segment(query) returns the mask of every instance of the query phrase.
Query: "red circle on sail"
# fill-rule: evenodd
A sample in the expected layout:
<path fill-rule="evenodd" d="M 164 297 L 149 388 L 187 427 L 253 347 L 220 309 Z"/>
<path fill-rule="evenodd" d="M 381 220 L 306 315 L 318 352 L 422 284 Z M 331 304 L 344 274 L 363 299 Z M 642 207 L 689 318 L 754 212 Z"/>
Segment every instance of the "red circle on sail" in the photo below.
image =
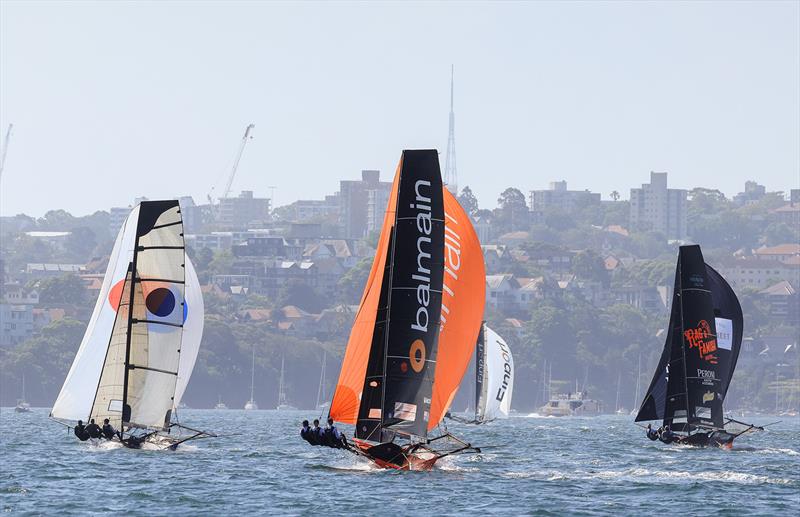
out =
<path fill-rule="evenodd" d="M 115 283 L 110 290 L 108 297 L 108 302 L 115 312 L 118 310 L 122 295 L 124 284 L 124 278 Z"/>

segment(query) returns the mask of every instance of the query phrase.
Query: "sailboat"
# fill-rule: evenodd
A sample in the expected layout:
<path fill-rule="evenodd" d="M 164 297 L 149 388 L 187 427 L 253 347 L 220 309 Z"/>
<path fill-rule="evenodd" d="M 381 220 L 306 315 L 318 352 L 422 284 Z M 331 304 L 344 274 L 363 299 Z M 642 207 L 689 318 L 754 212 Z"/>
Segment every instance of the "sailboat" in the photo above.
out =
<path fill-rule="evenodd" d="M 94 419 L 100 424 L 106 417 L 115 429 L 120 430 L 119 439 L 126 447 L 137 448 L 146 443 L 159 448 L 175 448 L 184 441 L 215 436 L 174 422 L 175 413 L 187 386 L 196 360 L 202 335 L 204 308 L 198 278 L 185 252 L 182 219 L 178 200 L 161 201 L 144 201 L 132 210 L 117 236 L 97 302 L 78 351 L 50 414 L 53 419 L 67 425 L 78 420 Z"/>
<path fill-rule="evenodd" d="M 276 408 L 278 410 L 296 410 L 297 408 L 289 404 L 288 404 L 286 395 L 285 390 L 285 380 L 284 362 L 285 357 L 282 355 L 281 367 L 281 371 L 279 381 L 278 404 Z"/>
<path fill-rule="evenodd" d="M 316 402 L 316 409 L 321 410 L 327 409 L 331 403 L 327 400 L 326 387 L 327 382 L 326 377 L 326 373 L 327 351 L 324 351 L 323 355 L 323 359 L 321 368 L 320 379 L 318 388 L 318 392 Z"/>
<path fill-rule="evenodd" d="M 463 423 L 476 424 L 488 423 L 496 419 L 508 418 L 510 411 L 514 380 L 514 368 L 513 357 L 509 346 L 499 335 L 484 323 L 481 328 L 475 349 L 475 378 L 467 380 L 474 389 L 474 397 L 475 411 L 471 418 L 463 418 L 457 415 L 447 414 L 449 418 Z"/>
<path fill-rule="evenodd" d="M 741 307 L 735 294 L 724 278 L 704 261 L 699 245 L 679 247 L 671 312 L 667 337 L 659 363 L 634 421 L 662 420 L 664 429 L 668 428 L 672 435 L 660 433 L 661 441 L 699 446 L 731 447 L 735 438 L 749 431 L 762 428 L 724 417 L 723 404 L 739 355 L 743 332 L 743 317 Z M 745 426 L 744 430 L 732 430 L 732 424 Z"/>
<path fill-rule="evenodd" d="M 637 413 L 637 409 L 635 407 L 635 403 L 639 398 L 640 393 L 641 365 L 641 351 L 638 356 L 637 369 L 637 374 L 635 387 L 634 405 L 634 409 L 631 410 L 630 415 L 634 417 Z"/>
<path fill-rule="evenodd" d="M 615 414 L 620 415 L 624 415 L 627 411 L 620 406 L 620 399 L 621 377 L 621 372 L 618 372 L 618 378 L 616 395 L 615 408 Z"/>
<path fill-rule="evenodd" d="M 477 448 L 445 431 L 432 436 L 450 406 L 469 362 L 480 327 L 483 313 L 485 281 L 482 256 L 477 238 L 468 218 L 452 194 L 443 188 L 436 150 L 403 151 L 394 180 L 375 257 L 349 339 L 329 414 L 335 422 L 355 425 L 355 437 L 347 449 L 380 467 L 404 470 L 430 470 L 441 457 L 466 452 L 480 452 Z"/>
<path fill-rule="evenodd" d="M 220 394 L 218 397 L 218 402 L 214 407 L 214 409 L 219 410 L 227 410 L 228 408 L 226 404 L 222 401 L 221 396 Z"/>
<path fill-rule="evenodd" d="M 25 389 L 25 376 L 23 373 L 22 378 L 22 388 L 21 397 L 18 401 L 14 409 L 16 413 L 26 413 L 31 412 L 30 405 L 26 400 Z"/>
<path fill-rule="evenodd" d="M 254 399 L 254 382 L 255 360 L 255 344 L 253 344 L 252 351 L 251 377 L 251 391 L 250 398 L 243 408 L 246 410 L 257 410 L 258 406 Z"/>

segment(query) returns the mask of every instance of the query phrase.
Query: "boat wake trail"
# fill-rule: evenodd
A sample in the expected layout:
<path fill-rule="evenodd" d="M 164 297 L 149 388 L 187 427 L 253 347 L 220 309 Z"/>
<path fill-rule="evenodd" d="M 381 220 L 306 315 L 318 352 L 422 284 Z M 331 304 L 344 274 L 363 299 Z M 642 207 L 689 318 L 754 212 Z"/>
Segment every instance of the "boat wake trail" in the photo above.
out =
<path fill-rule="evenodd" d="M 573 480 L 608 480 L 616 482 L 621 480 L 634 483 L 643 482 L 651 483 L 655 480 L 666 482 L 682 482 L 686 480 L 697 481 L 712 481 L 751 485 L 769 484 L 778 485 L 795 485 L 799 483 L 790 479 L 781 478 L 730 471 L 704 471 L 698 472 L 676 471 L 652 471 L 641 468 L 634 468 L 620 471 L 565 471 L 547 470 L 524 472 L 510 472 L 504 475 L 508 478 L 530 478 L 550 481 Z"/>

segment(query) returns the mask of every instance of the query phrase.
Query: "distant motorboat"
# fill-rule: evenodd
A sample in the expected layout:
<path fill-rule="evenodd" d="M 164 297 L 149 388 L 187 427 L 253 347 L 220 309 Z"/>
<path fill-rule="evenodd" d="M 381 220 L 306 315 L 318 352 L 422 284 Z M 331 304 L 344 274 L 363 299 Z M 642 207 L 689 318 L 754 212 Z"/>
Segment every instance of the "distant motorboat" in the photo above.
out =
<path fill-rule="evenodd" d="M 218 399 L 218 403 L 214 406 L 214 409 L 219 410 L 227 410 L 228 408 L 226 404 L 221 400 L 221 395 Z"/>
<path fill-rule="evenodd" d="M 586 397 L 584 392 L 575 392 L 577 393 L 559 394 L 553 397 L 543 406 L 539 410 L 540 416 L 595 416 L 600 414 L 601 410 L 601 404 L 597 401 Z"/>

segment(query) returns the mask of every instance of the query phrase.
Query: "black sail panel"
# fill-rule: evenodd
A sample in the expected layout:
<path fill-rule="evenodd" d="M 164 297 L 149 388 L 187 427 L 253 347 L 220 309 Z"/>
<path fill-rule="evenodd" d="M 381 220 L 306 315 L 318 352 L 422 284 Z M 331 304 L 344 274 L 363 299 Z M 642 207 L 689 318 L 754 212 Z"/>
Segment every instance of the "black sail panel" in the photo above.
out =
<path fill-rule="evenodd" d="M 712 295 L 714 309 L 718 351 L 717 354 L 718 362 L 716 370 L 719 375 L 721 383 L 719 392 L 720 401 L 723 402 L 735 369 L 741 346 L 743 334 L 743 316 L 740 304 L 733 290 L 723 277 L 715 270 L 706 264 L 707 277 Z"/>
<path fill-rule="evenodd" d="M 355 432 L 356 438 L 381 442 L 384 441 L 384 433 L 381 427 L 382 421 L 382 405 L 385 358 L 386 328 L 388 313 L 388 301 L 390 281 L 391 261 L 387 260 L 384 270 L 375 323 L 363 389 L 359 409 Z M 388 242 L 389 254 L 392 249 L 392 240 L 391 235 Z"/>
<path fill-rule="evenodd" d="M 687 424 L 692 425 L 701 425 L 721 428 L 723 424 L 722 403 L 722 373 L 727 371 L 727 366 L 720 363 L 720 351 L 718 346 L 712 292 L 701 250 L 698 245 L 680 247 L 680 269 L 682 317 L 682 335 L 687 391 Z"/>
<path fill-rule="evenodd" d="M 652 380 L 645 394 L 635 421 L 656 420 L 665 418 L 667 401 L 670 396 L 673 400 L 672 406 L 675 406 L 677 396 L 683 396 L 685 384 L 682 373 L 682 356 L 680 339 L 676 339 L 676 335 L 680 335 L 680 300 L 678 296 L 680 288 L 678 266 L 676 270 L 669 324 L 664 347 Z M 685 396 L 682 405 L 685 409 Z M 671 377 L 673 383 L 669 382 Z"/>
<path fill-rule="evenodd" d="M 433 150 L 403 151 L 402 165 L 398 190 L 397 215 L 391 259 L 390 285 L 383 394 L 383 425 L 402 435 L 426 436 L 437 355 L 444 267 L 444 214 L 441 178 L 437 152 Z"/>

